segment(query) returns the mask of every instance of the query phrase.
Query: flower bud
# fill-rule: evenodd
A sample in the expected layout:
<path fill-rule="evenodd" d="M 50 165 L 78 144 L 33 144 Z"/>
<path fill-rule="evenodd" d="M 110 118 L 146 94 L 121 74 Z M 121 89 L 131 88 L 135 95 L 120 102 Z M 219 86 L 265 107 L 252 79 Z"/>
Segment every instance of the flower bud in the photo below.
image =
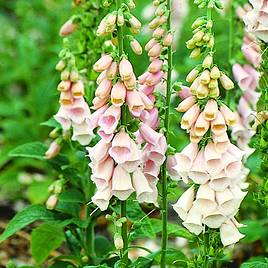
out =
<path fill-rule="evenodd" d="M 50 145 L 48 149 L 45 153 L 45 158 L 47 159 L 51 159 L 58 155 L 61 149 L 60 143 L 59 145 L 57 141 L 53 141 Z"/>
<path fill-rule="evenodd" d="M 153 19 L 149 24 L 149 28 L 151 29 L 155 29 L 160 25 L 159 21 L 159 17 L 157 17 Z"/>
<path fill-rule="evenodd" d="M 212 79 L 211 79 L 208 85 L 208 88 L 211 89 L 218 87 L 218 80 Z"/>
<path fill-rule="evenodd" d="M 117 233 L 115 233 L 114 238 L 114 244 L 116 249 L 119 250 L 123 249 L 124 245 L 124 243 L 121 235 Z"/>
<path fill-rule="evenodd" d="M 212 98 L 217 98 L 220 94 L 219 87 L 218 86 L 209 90 L 209 96 Z"/>
<path fill-rule="evenodd" d="M 215 66 L 211 69 L 210 73 L 210 77 L 213 79 L 219 79 L 221 75 L 219 70 L 217 66 Z"/>
<path fill-rule="evenodd" d="M 134 90 L 136 87 L 136 78 L 134 74 L 133 74 L 131 78 L 128 80 L 124 81 L 124 84 L 128 91 L 129 90 Z"/>
<path fill-rule="evenodd" d="M 154 45 L 158 43 L 155 39 L 150 39 L 152 40 L 149 40 L 147 44 L 145 46 L 145 51 L 149 51 Z"/>
<path fill-rule="evenodd" d="M 134 1 L 132 0 L 127 0 L 127 5 L 130 9 L 134 9 L 136 6 Z"/>
<path fill-rule="evenodd" d="M 55 68 L 57 71 L 63 71 L 66 66 L 65 62 L 62 60 L 60 60 L 57 64 Z"/>
<path fill-rule="evenodd" d="M 53 139 L 57 139 L 55 138 L 59 137 L 59 129 L 58 128 L 54 128 L 49 134 L 49 137 Z"/>
<path fill-rule="evenodd" d="M 131 77 L 132 77 L 134 73 L 133 74 L 133 69 L 131 63 L 126 59 L 122 59 L 119 65 L 119 71 L 121 78 L 123 81 L 131 79 Z"/>
<path fill-rule="evenodd" d="M 194 41 L 194 42 L 198 42 L 201 41 L 204 35 L 204 32 L 200 30 L 194 34 L 192 38 Z"/>
<path fill-rule="evenodd" d="M 122 10 L 121 7 L 118 11 L 117 20 L 117 25 L 120 27 L 124 25 L 125 20 L 124 19 L 124 15 Z"/>
<path fill-rule="evenodd" d="M 158 43 L 156 44 L 149 50 L 148 55 L 150 57 L 159 57 L 161 53 L 162 46 Z"/>
<path fill-rule="evenodd" d="M 61 80 L 65 81 L 69 79 L 70 75 L 70 72 L 66 69 L 64 69 L 61 73 Z"/>
<path fill-rule="evenodd" d="M 56 182 L 55 180 L 54 187 L 54 192 L 55 194 L 59 194 L 62 193 L 63 189 L 63 181 L 61 180 L 57 180 Z"/>
<path fill-rule="evenodd" d="M 220 108 L 220 112 L 221 112 L 224 118 L 227 125 L 230 126 L 234 126 L 236 123 L 236 116 L 226 105 L 222 105 Z"/>
<path fill-rule="evenodd" d="M 189 49 L 194 49 L 196 47 L 195 42 L 193 39 L 191 39 L 186 42 L 186 47 Z"/>
<path fill-rule="evenodd" d="M 209 84 L 210 80 L 210 72 L 207 70 L 205 70 L 201 73 L 200 78 L 200 82 L 203 84 Z"/>
<path fill-rule="evenodd" d="M 71 105 L 73 102 L 73 97 L 71 93 L 71 91 L 63 91 L 62 93 L 61 91 L 60 98 L 60 103 L 63 105 Z"/>
<path fill-rule="evenodd" d="M 111 13 L 106 16 L 106 21 L 105 19 L 106 25 L 106 32 L 108 27 L 109 30 L 110 29 L 114 27 L 115 26 L 117 17 L 116 12 L 113 12 Z"/>
<path fill-rule="evenodd" d="M 173 40 L 173 34 L 172 33 L 168 33 L 164 38 L 163 41 L 163 45 L 166 46 L 170 46 L 172 44 Z"/>
<path fill-rule="evenodd" d="M 211 66 L 213 62 L 213 57 L 211 55 L 207 55 L 203 61 L 202 66 L 204 69 L 209 69 Z"/>
<path fill-rule="evenodd" d="M 153 37 L 157 39 L 159 39 L 164 35 L 165 31 L 163 28 L 159 27 L 155 29 L 153 33 Z"/>
<path fill-rule="evenodd" d="M 84 85 L 82 81 L 83 80 L 78 80 L 77 82 L 73 83 L 71 89 L 73 97 L 76 98 L 82 97 L 84 94 Z"/>
<path fill-rule="evenodd" d="M 161 71 L 163 63 L 160 59 L 156 59 L 154 60 L 153 60 L 150 64 L 148 68 L 148 71 L 151 73 L 158 73 L 156 72 Z"/>
<path fill-rule="evenodd" d="M 196 94 L 197 98 L 202 99 L 207 97 L 209 92 L 207 85 L 200 83 L 198 87 L 197 86 Z"/>
<path fill-rule="evenodd" d="M 111 93 L 111 102 L 114 106 L 119 107 L 117 106 L 122 106 L 124 104 L 126 96 L 126 89 L 124 85 L 121 81 L 118 81 L 113 87 Z"/>
<path fill-rule="evenodd" d="M 188 83 L 192 83 L 197 77 L 199 73 L 199 70 L 198 70 L 194 68 L 195 69 L 192 69 L 188 75 L 187 74 L 186 80 Z"/>
<path fill-rule="evenodd" d="M 165 15 L 163 15 L 159 18 L 158 22 L 159 20 L 159 25 L 161 25 L 167 22 L 167 16 Z"/>
<path fill-rule="evenodd" d="M 208 48 L 213 48 L 215 43 L 215 38 L 212 36 L 211 36 L 207 45 Z"/>
<path fill-rule="evenodd" d="M 193 29 L 199 28 L 198 27 L 203 25 L 204 23 L 205 25 L 206 20 L 203 18 L 197 18 L 193 23 L 191 27 Z"/>
<path fill-rule="evenodd" d="M 57 205 L 58 199 L 57 195 L 53 195 L 55 194 L 52 195 L 51 194 L 46 202 L 46 208 L 49 210 L 53 210 L 56 206 Z"/>
<path fill-rule="evenodd" d="M 64 81 L 61 81 L 58 85 L 57 90 L 63 92 L 65 92 L 69 90 L 71 85 L 71 82 L 68 80 Z"/>
<path fill-rule="evenodd" d="M 118 73 L 118 63 L 116 62 L 112 62 L 110 66 L 106 71 L 106 77 L 110 80 L 114 80 L 116 77 Z"/>
<path fill-rule="evenodd" d="M 61 29 L 60 27 L 59 35 L 61 36 L 65 36 L 69 35 L 74 32 L 76 28 L 76 24 L 74 24 L 72 19 L 71 19 L 67 21 L 62 25 Z"/>
<path fill-rule="evenodd" d="M 107 34 L 106 30 L 107 26 L 105 21 L 105 17 L 100 23 L 97 29 L 96 34 L 98 36 L 105 36 Z"/>
<path fill-rule="evenodd" d="M 135 39 L 133 39 L 130 43 L 131 48 L 134 53 L 138 55 L 141 55 L 142 53 L 142 48 L 139 42 Z"/>
<path fill-rule="evenodd" d="M 101 72 L 107 69 L 111 64 L 113 60 L 113 58 L 109 55 L 103 55 L 93 66 L 94 71 L 99 72 Z"/>
<path fill-rule="evenodd" d="M 73 82 L 77 82 L 79 78 L 79 74 L 77 70 L 72 70 L 70 74 L 70 80 Z"/>
<path fill-rule="evenodd" d="M 220 77 L 220 81 L 222 85 L 225 90 L 230 90 L 234 88 L 234 84 L 230 78 L 226 75 L 222 73 Z"/>
<path fill-rule="evenodd" d="M 209 42 L 211 35 L 209 33 L 205 33 L 205 34 L 202 39 L 203 41 L 207 43 L 208 42 Z"/>
<path fill-rule="evenodd" d="M 208 20 L 208 21 L 206 25 L 207 28 L 211 29 L 213 26 L 213 21 L 212 20 Z"/>
<path fill-rule="evenodd" d="M 166 11 L 167 9 L 165 1 L 164 3 L 161 3 L 157 8 L 155 12 L 155 16 L 162 16 Z"/>
<path fill-rule="evenodd" d="M 196 94 L 196 91 L 200 83 L 200 79 L 198 76 L 194 81 L 190 87 L 190 91 L 192 94 Z"/>
<path fill-rule="evenodd" d="M 200 48 L 197 48 L 193 49 L 193 50 L 190 55 L 190 58 L 194 59 L 198 58 L 201 54 L 201 49 Z"/>
<path fill-rule="evenodd" d="M 131 19 L 130 17 L 129 22 L 132 28 L 133 27 L 135 29 L 140 29 L 141 28 L 141 24 L 139 20 L 135 17 L 132 15 L 131 14 Z"/>

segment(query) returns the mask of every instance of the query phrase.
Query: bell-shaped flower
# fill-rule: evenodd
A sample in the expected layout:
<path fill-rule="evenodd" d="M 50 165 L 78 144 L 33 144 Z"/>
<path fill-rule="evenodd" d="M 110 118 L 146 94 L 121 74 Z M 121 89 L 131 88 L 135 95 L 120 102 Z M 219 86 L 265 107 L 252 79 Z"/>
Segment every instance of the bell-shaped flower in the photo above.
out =
<path fill-rule="evenodd" d="M 163 136 L 164 135 L 157 132 L 147 125 L 143 123 L 140 123 L 139 128 L 139 130 L 140 134 L 145 141 L 153 145 L 157 146 L 160 142 L 160 140 Z"/>
<path fill-rule="evenodd" d="M 112 196 L 111 190 L 111 186 L 109 184 L 105 189 L 101 190 L 97 190 L 93 197 L 92 198 L 92 202 L 99 207 L 100 210 L 103 211 L 107 210 L 108 206 L 109 206 L 109 202 Z"/>
<path fill-rule="evenodd" d="M 209 179 L 210 178 L 209 175 L 207 171 L 205 159 L 203 150 L 200 150 L 197 155 L 189 172 L 189 178 L 194 182 L 198 184 L 205 184 Z"/>
<path fill-rule="evenodd" d="M 198 136 L 202 137 L 208 130 L 210 126 L 210 122 L 205 119 L 204 117 L 204 113 L 202 112 L 201 112 L 198 117 L 195 123 L 194 128 L 194 133 Z"/>
<path fill-rule="evenodd" d="M 211 129 L 213 133 L 214 134 L 218 136 L 224 134 L 226 132 L 227 128 L 225 122 L 225 120 L 221 112 L 219 110 L 216 117 L 212 122 L 211 120 Z"/>
<path fill-rule="evenodd" d="M 215 191 L 209 187 L 209 184 L 202 184 L 204 185 L 200 185 L 197 191 L 196 195 L 195 206 L 199 209 L 202 214 L 207 214 L 215 210 L 217 206 L 217 204 L 215 198 Z"/>
<path fill-rule="evenodd" d="M 121 108 L 113 105 L 111 105 L 100 117 L 98 123 L 98 124 L 101 128 L 105 134 L 112 134 L 115 130 L 117 126 L 120 119 L 121 112 Z"/>
<path fill-rule="evenodd" d="M 110 157 L 108 157 L 102 162 L 93 163 L 93 165 L 92 169 L 93 173 L 91 177 L 91 179 L 96 185 L 98 190 L 102 190 L 107 187 L 112 176 L 114 169 L 114 160 Z"/>
<path fill-rule="evenodd" d="M 194 205 L 193 205 L 191 209 L 189 211 L 187 215 L 186 220 L 181 224 L 184 226 L 192 233 L 196 234 L 194 235 L 199 235 L 203 230 L 204 228 L 202 224 L 202 216 L 199 209 Z"/>
<path fill-rule="evenodd" d="M 188 110 L 186 112 L 183 116 L 181 120 L 181 128 L 184 129 L 190 129 L 191 127 L 196 121 L 200 113 L 200 109 L 198 104 L 195 104 Z"/>
<path fill-rule="evenodd" d="M 132 91 L 128 91 L 127 93 L 126 102 L 132 115 L 136 117 L 139 117 L 144 109 L 145 109 L 145 106 L 143 101 L 138 91 L 134 90 Z"/>
<path fill-rule="evenodd" d="M 105 141 L 101 139 L 95 146 L 91 147 L 86 147 L 87 151 L 88 151 L 88 155 L 91 161 L 95 163 L 100 163 L 104 161 L 108 156 L 108 150 L 110 149 L 111 145 L 110 143 L 106 143 Z"/>
<path fill-rule="evenodd" d="M 210 228 L 218 228 L 226 221 L 226 217 L 218 210 L 217 209 L 212 212 L 210 212 L 206 214 L 204 214 L 204 217 L 202 221 L 203 223 L 204 224 Z"/>
<path fill-rule="evenodd" d="M 228 147 L 230 143 L 229 137 L 228 136 L 226 132 L 222 133 L 224 134 L 218 135 L 213 134 L 212 137 L 216 152 L 221 153 L 221 154 L 227 151 Z"/>
<path fill-rule="evenodd" d="M 126 89 L 124 85 L 121 81 L 119 81 L 112 87 L 111 96 L 111 102 L 114 106 L 119 107 L 123 105 L 125 101 L 126 95 Z"/>
<path fill-rule="evenodd" d="M 226 221 L 228 222 L 222 224 L 220 227 L 220 235 L 222 243 L 225 246 L 229 246 L 236 243 L 246 235 L 241 234 L 235 225 L 231 220 Z"/>
<path fill-rule="evenodd" d="M 94 128 L 98 127 L 98 122 L 103 113 L 107 110 L 109 106 L 108 105 L 104 105 L 93 113 L 86 119 L 88 124 L 89 125 L 91 129 L 96 129 Z"/>
<path fill-rule="evenodd" d="M 55 116 L 54 114 L 54 119 L 60 124 L 63 130 L 67 130 L 70 129 L 71 125 L 71 121 L 69 117 L 67 108 L 66 108 L 63 106 L 62 105 Z"/>
<path fill-rule="evenodd" d="M 235 204 L 236 204 L 235 198 L 230 190 L 228 188 L 221 192 L 216 192 L 216 199 L 219 206 L 219 211 L 223 213 L 226 216 L 232 215 L 236 210 L 237 208 Z"/>
<path fill-rule="evenodd" d="M 208 172 L 213 175 L 218 174 L 223 168 L 224 170 L 224 164 L 221 159 L 221 154 L 216 151 L 215 145 L 213 142 L 209 142 L 206 146 L 204 150 L 204 155 Z"/>
<path fill-rule="evenodd" d="M 145 202 L 146 203 L 150 203 L 151 201 L 151 195 L 153 192 L 153 190 L 151 189 L 146 177 L 145 176 L 139 167 L 133 172 L 132 179 L 133 186 L 136 192 L 138 202 L 141 203 Z"/>
<path fill-rule="evenodd" d="M 194 186 L 192 186 L 182 194 L 178 200 L 173 206 L 173 208 L 181 219 L 184 221 L 186 220 L 188 212 L 192 208 L 195 194 L 194 190 Z"/>
<path fill-rule="evenodd" d="M 119 133 L 116 134 L 112 142 L 112 146 L 109 151 L 110 156 L 118 163 L 121 164 L 129 160 L 131 155 L 131 139 L 124 129 L 121 129 Z"/>
<path fill-rule="evenodd" d="M 215 191 L 220 191 L 220 192 L 225 190 L 231 183 L 231 181 L 230 177 L 226 176 L 226 175 L 223 169 L 220 173 L 212 176 L 209 183 L 210 188 L 214 190 Z"/>
<path fill-rule="evenodd" d="M 134 190 L 131 179 L 130 175 L 121 165 L 117 165 L 114 170 L 113 176 L 112 179 L 112 192 L 114 196 L 115 196 L 122 201 L 127 199 L 131 194 Z"/>
<path fill-rule="evenodd" d="M 94 137 L 95 136 L 92 130 L 89 126 L 86 121 L 85 121 L 80 124 L 73 124 L 73 132 L 72 139 L 73 141 L 77 141 L 82 145 L 88 145 Z"/>

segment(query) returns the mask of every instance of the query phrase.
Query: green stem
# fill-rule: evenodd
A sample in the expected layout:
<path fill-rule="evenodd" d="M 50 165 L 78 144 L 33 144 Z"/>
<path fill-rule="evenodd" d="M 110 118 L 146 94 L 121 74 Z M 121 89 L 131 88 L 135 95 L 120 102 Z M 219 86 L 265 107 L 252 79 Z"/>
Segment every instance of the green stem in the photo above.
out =
<path fill-rule="evenodd" d="M 230 74 L 231 72 L 232 61 L 233 43 L 234 43 L 233 36 L 234 38 L 233 29 L 233 0 L 230 1 L 229 19 L 229 34 L 228 51 L 228 60 L 230 68 Z M 231 97 L 231 93 L 228 89 L 228 91 L 226 91 L 226 102 L 227 106 L 230 106 Z"/>
<path fill-rule="evenodd" d="M 90 257 L 95 256 L 95 229 L 94 231 L 95 224 L 94 220 L 91 220 L 91 221 L 88 226 L 86 230 L 87 240 L 87 241 L 88 254 Z"/>
<path fill-rule="evenodd" d="M 127 267 L 128 265 L 128 240 L 127 231 L 128 233 L 127 226 L 127 222 L 124 222 L 122 225 L 121 233 L 123 241 L 122 258 L 122 263 L 123 267 Z M 117 26 L 118 40 L 118 51 L 120 59 L 121 61 L 121 58 L 124 54 L 124 36 L 123 27 L 121 27 Z M 125 106 L 125 103 L 122 107 L 121 124 L 122 125 L 126 126 L 127 122 L 126 104 Z M 121 201 L 121 217 L 126 217 L 127 206 L 126 205 L 126 201 Z M 116 0 L 116 7 L 117 11 L 121 7 L 124 0 Z"/>
<path fill-rule="evenodd" d="M 161 169 L 161 174 L 160 172 L 162 187 L 161 191 L 162 195 L 162 206 L 161 210 L 162 214 L 162 230 L 161 253 L 161 263 L 160 267 L 162 268 L 166 267 L 166 252 L 168 240 L 167 225 L 167 218 L 168 214 L 167 213 L 168 208 L 167 199 L 167 179 L 166 164 L 166 160 Z M 172 83 L 171 75 L 172 69 L 172 46 L 168 46 L 168 69 L 167 73 L 166 92 L 165 115 L 164 125 L 165 129 L 165 133 L 167 144 L 169 144 L 169 137 L 170 113 L 170 107 Z M 167 31 L 169 32 L 171 29 L 171 0 L 167 0 L 168 19 L 167 20 Z"/>

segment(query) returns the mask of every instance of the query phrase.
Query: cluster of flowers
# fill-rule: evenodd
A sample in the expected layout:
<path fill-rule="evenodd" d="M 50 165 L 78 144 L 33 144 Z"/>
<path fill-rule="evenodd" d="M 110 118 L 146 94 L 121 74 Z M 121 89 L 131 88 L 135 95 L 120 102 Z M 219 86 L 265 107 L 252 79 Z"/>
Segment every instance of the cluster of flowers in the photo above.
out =
<path fill-rule="evenodd" d="M 194 23 L 192 24 L 193 34 L 192 38 L 186 42 L 186 45 L 188 49 L 192 50 L 191 55 L 190 53 L 190 58 L 196 58 L 200 56 L 206 49 L 207 48 L 213 48 L 215 42 L 214 37 L 211 33 L 211 29 L 213 25 L 213 24 L 212 20 L 207 19 L 207 17 L 201 17 L 197 19 L 196 19 Z"/>
<path fill-rule="evenodd" d="M 203 61 L 202 66 L 194 68 L 191 72 L 187 75 L 186 80 L 188 83 L 192 83 L 190 87 L 190 90 L 192 94 L 196 95 L 198 99 L 203 99 L 207 97 L 216 98 L 218 97 L 220 93 L 218 79 L 221 83 L 222 87 L 226 90 L 230 90 L 234 88 L 234 84 L 230 78 L 225 74 L 219 70 L 219 68 L 215 65 L 213 65 L 213 58 L 211 55 L 207 55 Z"/>
<path fill-rule="evenodd" d="M 77 141 L 82 145 L 86 145 L 90 143 L 90 142 L 94 136 L 89 124 L 88 119 L 91 113 L 88 105 L 84 97 L 84 85 L 83 81 L 79 78 L 79 74 L 75 67 L 75 61 L 73 56 L 69 58 L 61 59 L 55 68 L 61 72 L 61 81 L 58 86 L 58 90 L 60 91 L 60 103 L 61 105 L 56 115 L 54 116 L 55 120 L 61 124 L 63 131 L 67 131 L 72 127 L 73 131 L 72 140 Z"/>
<path fill-rule="evenodd" d="M 237 144 L 239 148 L 246 152 L 246 156 L 249 156 L 254 150 L 249 147 L 248 144 L 251 138 L 256 132 L 251 128 L 251 124 L 254 120 L 256 115 L 256 106 L 260 96 L 260 92 L 256 92 L 259 82 L 260 77 L 260 73 L 254 68 L 259 68 L 261 61 L 261 49 L 255 37 L 251 34 L 245 33 L 244 39 L 244 43 L 242 47 L 242 51 L 245 57 L 250 64 L 240 65 L 242 64 L 233 64 L 233 72 L 234 78 L 237 82 L 239 86 L 242 91 L 242 95 L 239 101 L 237 111 L 237 118 L 238 124 L 232 128 L 232 138 L 237 141 Z M 244 7 L 239 7 L 237 13 L 240 18 L 244 17 L 246 13 L 250 8 L 246 6 Z M 253 66 L 249 65 L 252 64 Z"/>
<path fill-rule="evenodd" d="M 183 101 L 179 106 L 179 111 L 185 111 L 181 123 L 184 129 L 190 130 L 191 134 L 191 143 L 183 149 L 183 151 L 170 158 L 168 163 L 171 175 L 174 179 L 182 178 L 184 182 L 189 183 L 189 181 L 201 186 L 191 188 L 183 194 L 174 206 L 175 210 L 183 221 L 183 225 L 192 232 L 198 235 L 204 230 L 204 225 L 213 228 L 220 228 L 222 242 L 225 246 L 236 242 L 243 237 L 237 229 L 235 224 L 231 220 L 237 212 L 240 204 L 246 194 L 241 190 L 248 186 L 244 182 L 246 175 L 242 163 L 243 152 L 237 147 L 230 142 L 226 131 L 228 126 L 235 124 L 235 115 L 226 105 L 221 105 L 219 109 L 216 101 L 213 99 L 208 100 L 202 112 L 194 96 L 190 96 Z M 202 146 L 198 147 L 198 143 L 209 129 L 210 127 L 212 134 L 212 140 L 208 141 L 206 146 Z"/>
<path fill-rule="evenodd" d="M 253 8 L 247 12 L 247 13 L 243 18 L 247 28 L 247 31 L 255 34 L 257 37 L 265 42 L 268 42 L 268 1 L 266 0 L 249 0 Z"/>
<path fill-rule="evenodd" d="M 112 196 L 116 196 L 119 200 L 126 200 L 135 190 L 138 201 L 157 204 L 157 198 L 158 194 L 156 186 L 161 165 L 165 159 L 165 153 L 167 146 L 164 135 L 156 132 L 153 128 L 156 128 L 159 120 L 157 111 L 154 110 L 154 99 L 150 92 L 141 89 L 137 89 L 137 81 L 131 64 L 124 55 L 119 58 L 105 53 L 93 66 L 94 70 L 100 74 L 97 80 L 98 86 L 95 92 L 95 97 L 93 100 L 93 107 L 96 111 L 89 117 L 89 123 L 93 130 L 98 128 L 97 132 L 101 139 L 94 147 L 88 148 L 88 155 L 91 160 L 90 166 L 92 170 L 91 180 L 96 184 L 97 190 L 91 201 L 102 210 L 106 210 Z M 136 120 L 140 118 L 145 122 L 139 122 L 139 128 L 135 133 L 131 133 L 128 129 L 128 117 L 130 116 Z M 104 25 L 107 32 L 107 25 L 113 29 L 112 31 L 116 29 L 110 21 L 111 16 L 107 15 L 100 25 L 99 30 L 103 29 Z M 112 22 L 120 28 L 122 24 L 119 9 L 113 18 Z M 128 10 L 122 14 L 128 17 Z"/>
<path fill-rule="evenodd" d="M 242 160 L 244 153 L 237 147 L 231 143 L 227 134 L 227 126 L 234 126 L 236 123 L 236 115 L 225 105 L 218 98 L 220 94 L 218 79 L 225 90 L 231 90 L 235 86 L 229 77 L 221 72 L 218 67 L 213 64 L 213 60 L 212 53 L 208 52 L 201 65 L 193 69 L 187 76 L 187 82 L 192 83 L 189 89 L 191 95 L 183 94 L 186 98 L 179 104 L 177 110 L 184 113 L 181 120 L 181 128 L 187 130 L 190 134 L 191 143 L 187 146 L 181 152 L 169 157 L 168 162 L 168 169 L 172 178 L 176 180 L 181 179 L 186 183 L 193 184 L 179 199 L 173 207 L 183 221 L 183 225 L 190 231 L 198 235 L 205 230 L 205 226 L 212 228 L 219 228 L 222 243 L 225 246 L 235 243 L 243 237 L 236 228 L 240 226 L 236 221 L 234 217 L 237 212 L 242 201 L 246 194 L 243 190 L 248 186 L 244 181 L 247 175 L 242 164 Z M 207 20 L 202 17 L 198 19 L 194 22 L 194 28 L 202 22 Z M 205 45 L 211 52 L 213 47 Z"/>

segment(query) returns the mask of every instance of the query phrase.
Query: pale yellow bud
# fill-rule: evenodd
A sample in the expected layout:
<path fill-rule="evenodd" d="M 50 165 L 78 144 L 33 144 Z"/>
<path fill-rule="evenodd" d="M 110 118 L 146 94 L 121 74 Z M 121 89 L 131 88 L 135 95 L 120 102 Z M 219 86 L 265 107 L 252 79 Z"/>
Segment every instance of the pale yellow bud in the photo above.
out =
<path fill-rule="evenodd" d="M 210 72 L 207 70 L 205 70 L 201 73 L 200 78 L 200 82 L 203 84 L 209 84 L 210 80 Z"/>
<path fill-rule="evenodd" d="M 187 74 L 186 80 L 188 83 L 192 83 L 197 77 L 199 73 L 199 72 L 198 70 L 194 68 L 195 69 L 192 69 L 188 75 Z"/>
<path fill-rule="evenodd" d="M 195 59 L 199 57 L 201 53 L 201 49 L 200 48 L 197 48 L 193 49 L 193 50 L 190 55 L 190 58 Z"/>
<path fill-rule="evenodd" d="M 212 99 L 213 98 L 217 98 L 220 94 L 219 87 L 216 87 L 211 89 L 210 88 L 209 95 Z"/>
<path fill-rule="evenodd" d="M 172 33 L 168 33 L 164 38 L 163 41 L 163 45 L 166 46 L 170 46 L 172 44 L 173 40 L 173 34 Z"/>
<path fill-rule="evenodd" d="M 196 94 L 197 98 L 202 99 L 207 97 L 209 92 L 207 85 L 200 83 L 196 90 Z"/>
<path fill-rule="evenodd" d="M 221 75 L 221 74 L 217 66 L 215 66 L 211 69 L 210 76 L 212 79 L 219 79 Z"/>
<path fill-rule="evenodd" d="M 234 88 L 234 84 L 230 78 L 226 75 L 222 73 L 220 77 L 220 81 L 222 85 L 225 90 L 230 90 Z"/>
<path fill-rule="evenodd" d="M 201 31 L 196 32 L 193 36 L 192 39 L 196 42 L 197 42 L 201 41 L 204 35 L 204 32 L 200 30 Z"/>
<path fill-rule="evenodd" d="M 117 233 L 114 235 L 114 244 L 116 249 L 119 250 L 123 249 L 124 245 L 124 243 L 121 235 Z"/>
<path fill-rule="evenodd" d="M 140 55 L 142 54 L 142 48 L 139 42 L 135 39 L 133 39 L 130 43 L 131 48 L 135 54 Z"/>
<path fill-rule="evenodd" d="M 202 66 L 204 69 L 208 69 L 212 66 L 213 62 L 213 57 L 211 55 L 207 55 L 203 61 Z"/>
<path fill-rule="evenodd" d="M 195 42 L 193 39 L 191 39 L 186 42 L 186 47 L 189 49 L 194 49 L 196 47 Z"/>
<path fill-rule="evenodd" d="M 215 79 L 211 79 L 208 85 L 208 88 L 211 89 L 218 87 L 218 80 Z"/>

